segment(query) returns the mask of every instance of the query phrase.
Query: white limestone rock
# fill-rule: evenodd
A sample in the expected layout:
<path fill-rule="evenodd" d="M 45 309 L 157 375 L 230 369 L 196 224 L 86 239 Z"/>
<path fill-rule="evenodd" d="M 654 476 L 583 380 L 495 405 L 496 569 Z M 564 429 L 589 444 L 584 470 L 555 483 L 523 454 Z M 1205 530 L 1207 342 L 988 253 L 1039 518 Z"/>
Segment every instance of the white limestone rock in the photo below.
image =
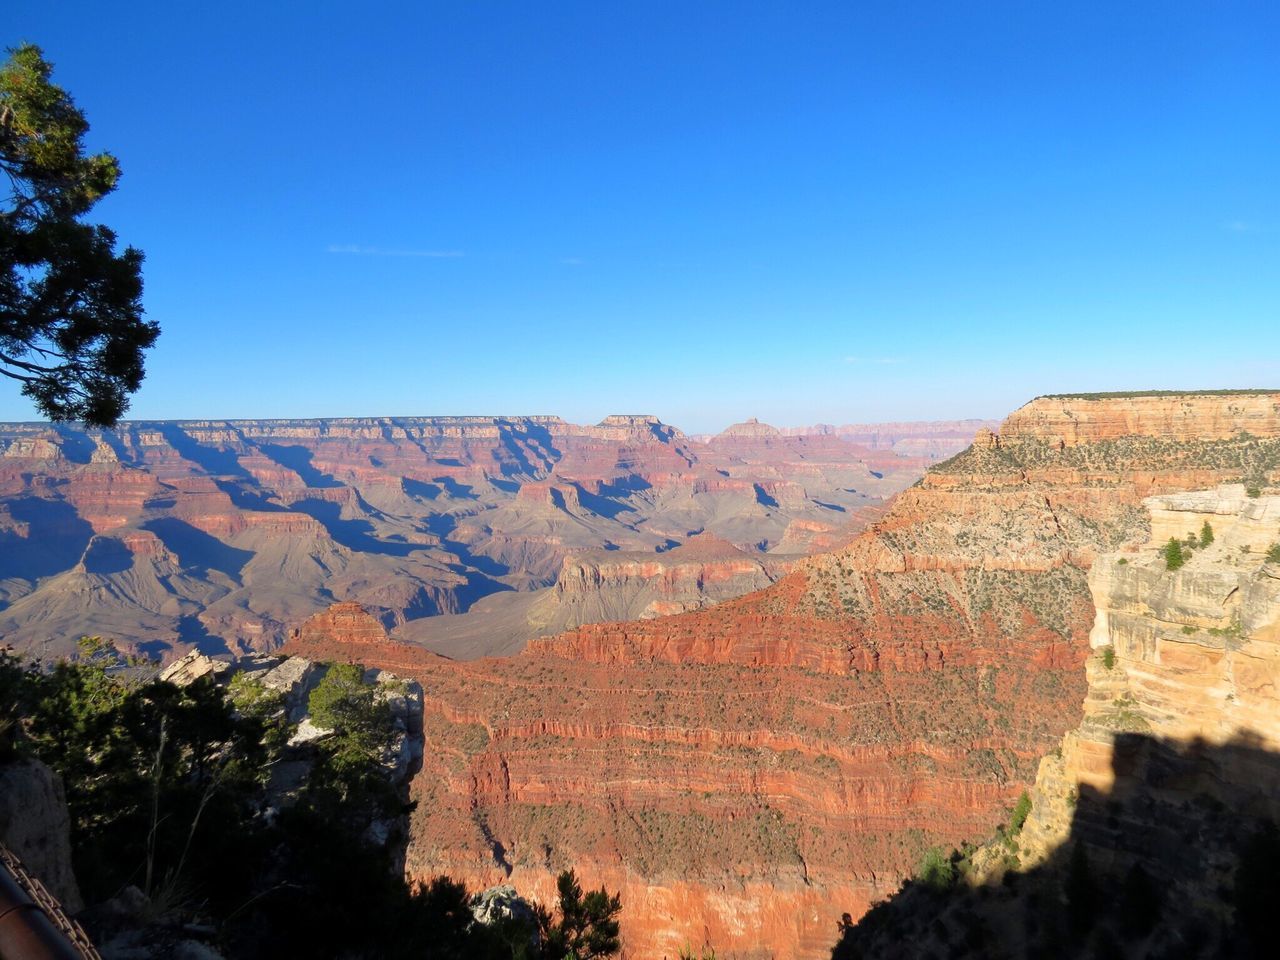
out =
<path fill-rule="evenodd" d="M 216 659 L 203 654 L 196 650 L 193 650 L 172 663 L 160 673 L 159 679 L 184 688 L 204 676 L 210 676 L 217 681 L 232 669 L 233 664 L 225 660 Z"/>

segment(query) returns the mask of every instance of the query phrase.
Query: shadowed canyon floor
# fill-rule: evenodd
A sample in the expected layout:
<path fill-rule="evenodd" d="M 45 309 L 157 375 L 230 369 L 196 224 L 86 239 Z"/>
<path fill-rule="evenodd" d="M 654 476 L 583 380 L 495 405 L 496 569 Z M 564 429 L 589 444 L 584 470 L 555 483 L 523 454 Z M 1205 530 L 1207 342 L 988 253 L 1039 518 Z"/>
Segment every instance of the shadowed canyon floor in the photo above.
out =
<path fill-rule="evenodd" d="M 569 865 L 623 893 L 627 957 L 673 956 L 687 943 L 742 957 L 818 957 L 830 950 L 841 914 L 859 915 L 913 871 L 925 847 L 987 835 L 1033 778 L 1037 762 L 1079 718 L 1089 631 L 1095 618 L 1085 574 L 1097 553 L 1146 542 L 1151 532 L 1143 497 L 1235 481 L 1266 487 L 1280 468 L 1280 395 L 1046 398 L 1032 402 L 897 498 L 887 515 L 840 550 L 803 561 L 775 585 L 709 609 L 646 621 L 586 626 L 532 644 L 519 656 L 454 664 L 406 644 L 345 644 L 336 635 L 299 643 L 299 653 L 359 659 L 422 679 L 429 747 L 415 795 L 409 871 L 421 879 L 445 871 L 478 886 L 506 879 L 545 898 L 556 870 Z"/>
<path fill-rule="evenodd" d="M 896 425 L 875 434 L 875 448 L 821 433 L 791 436 L 754 422 L 698 442 L 651 417 L 615 416 L 595 426 L 571 425 L 555 417 L 471 417 L 130 423 L 113 432 L 33 424 L 0 424 L 0 636 L 20 649 L 51 655 L 67 651 L 82 632 L 114 638 L 122 648 L 167 655 L 196 646 L 209 651 L 271 649 L 301 620 L 336 601 L 359 601 L 389 628 L 455 656 L 512 651 L 534 636 L 597 619 L 622 619 L 691 609 L 771 583 L 792 558 L 841 543 L 883 510 L 885 500 L 916 480 L 932 458 L 960 449 L 982 424 Z M 901 443 L 921 449 L 901 456 L 892 449 Z"/>

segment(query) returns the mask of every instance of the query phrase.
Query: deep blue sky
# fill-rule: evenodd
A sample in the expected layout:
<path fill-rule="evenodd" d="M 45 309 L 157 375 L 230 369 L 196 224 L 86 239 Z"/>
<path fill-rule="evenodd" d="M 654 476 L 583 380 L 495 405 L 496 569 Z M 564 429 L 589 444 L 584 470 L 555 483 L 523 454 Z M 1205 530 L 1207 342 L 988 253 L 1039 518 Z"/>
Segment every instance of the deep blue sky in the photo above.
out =
<path fill-rule="evenodd" d="M 1036 394 L 1069 390 L 1280 385 L 1280 3 L 1195 3 L 789 3 L 635 2 L 217 3 L 6 0 L 0 35 L 39 43 L 92 123 L 91 144 L 118 154 L 126 176 L 95 213 L 146 254 L 147 307 L 164 331 L 130 415 L 142 418 L 549 412 L 588 422 L 612 412 L 651 412 L 688 430 L 712 430 L 751 415 L 776 423 L 1002 415 Z M 0 419 L 31 418 L 31 407 L 0 383 Z"/>

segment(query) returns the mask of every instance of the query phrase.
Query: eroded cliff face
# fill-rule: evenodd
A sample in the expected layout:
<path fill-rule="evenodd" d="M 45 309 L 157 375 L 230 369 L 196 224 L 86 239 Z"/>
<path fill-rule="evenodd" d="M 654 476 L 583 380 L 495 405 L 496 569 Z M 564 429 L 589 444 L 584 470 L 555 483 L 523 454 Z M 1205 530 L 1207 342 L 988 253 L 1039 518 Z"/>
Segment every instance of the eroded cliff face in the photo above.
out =
<path fill-rule="evenodd" d="M 1275 861 L 1280 842 L 1280 495 L 1249 496 L 1244 485 L 1232 484 L 1201 491 L 1148 497 L 1151 537 L 1098 557 L 1088 576 L 1096 610 L 1082 719 L 1040 763 L 1022 831 L 998 837 L 961 860 L 962 872 L 955 886 L 915 882 L 875 908 L 863 923 L 845 931 L 834 955 L 839 960 L 862 957 L 911 958 L 932 954 L 958 957 L 1269 956 L 1275 952 Z M 1170 537 L 1179 541 L 1184 564 L 1170 563 L 1166 550 Z"/>
<path fill-rule="evenodd" d="M 1153 537 L 1145 545 L 1100 557 L 1089 576 L 1097 611 L 1090 640 L 1095 653 L 1088 663 L 1089 688 L 1081 724 L 1064 737 L 1060 750 L 1042 761 L 1022 842 L 1029 866 L 1043 860 L 1069 838 L 1081 790 L 1104 796 L 1138 784 L 1151 789 L 1151 821 L 1158 819 L 1157 804 L 1174 808 L 1198 796 L 1211 797 L 1234 809 L 1280 821 L 1280 801 L 1273 775 L 1249 767 L 1280 749 L 1280 565 L 1267 555 L 1280 541 L 1280 496 L 1247 497 L 1244 486 L 1232 485 L 1195 493 L 1148 498 Z M 1211 773 L 1190 783 L 1157 789 L 1146 780 L 1155 772 L 1136 759 L 1124 757 L 1127 734 L 1183 745 L 1184 750 L 1221 756 Z M 1172 571 L 1160 550 L 1170 538 L 1198 537 L 1207 522 L 1215 534 L 1212 544 L 1192 550 L 1185 565 Z M 1126 868 L 1138 853 L 1110 843 L 1090 845 L 1091 859 L 1104 868 Z"/>
<path fill-rule="evenodd" d="M 520 888 L 543 896 L 564 866 L 623 892 L 626 956 L 658 957 L 705 944 L 741 957 L 820 957 L 830 949 L 841 914 L 859 915 L 914 870 L 925 847 L 987 835 L 1034 777 L 1036 764 L 1079 719 L 1089 632 L 1095 619 L 1085 574 L 1097 554 L 1149 541 L 1144 497 L 1250 477 L 1275 479 L 1280 443 L 1261 432 L 1205 439 L 1198 429 L 1168 434 L 1166 419 L 1147 419 L 1121 398 L 1109 401 L 1132 433 L 1069 444 L 1056 432 L 1016 414 L 998 435 L 987 432 L 965 453 L 936 466 L 877 523 L 838 552 L 808 560 L 765 590 L 693 613 L 631 623 L 590 625 L 532 644 L 521 656 L 463 664 L 418 661 L 411 647 L 384 651 L 387 668 L 424 678 L 429 750 L 418 781 L 408 869 L 418 880 L 446 872 L 481 888 L 508 877 Z M 1235 398 L 1194 399 L 1199 408 Z"/>
<path fill-rule="evenodd" d="M 1071 445 L 1138 435 L 1162 436 L 1205 441 L 1232 439 L 1243 432 L 1265 438 L 1276 438 L 1280 411 L 1280 392 L 1240 390 L 1206 394 L 1161 392 L 1154 394 L 1132 394 L 1119 403 L 1114 395 L 1096 395 L 1092 397 L 1054 396 L 1041 397 L 1022 407 L 1006 421 L 1001 433 L 1035 436 Z"/>

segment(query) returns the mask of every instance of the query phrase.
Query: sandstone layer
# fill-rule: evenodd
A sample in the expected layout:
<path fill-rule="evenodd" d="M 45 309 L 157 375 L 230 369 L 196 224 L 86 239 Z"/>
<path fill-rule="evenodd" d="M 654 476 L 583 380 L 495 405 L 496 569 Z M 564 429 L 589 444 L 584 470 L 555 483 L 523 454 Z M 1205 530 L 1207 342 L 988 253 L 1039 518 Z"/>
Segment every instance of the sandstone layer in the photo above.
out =
<path fill-rule="evenodd" d="M 1234 485 L 1186 495 L 1149 497 L 1153 536 L 1140 548 L 1101 557 L 1089 575 L 1097 611 L 1090 640 L 1097 655 L 1089 660 L 1089 689 L 1080 726 L 1065 735 L 1060 751 L 1042 761 L 1023 844 L 1032 865 L 1065 842 L 1076 819 L 1072 802 L 1083 790 L 1106 796 L 1155 772 L 1121 755 L 1127 734 L 1182 744 L 1186 750 L 1220 755 L 1224 761 L 1173 798 L 1151 789 L 1153 801 L 1173 805 L 1197 791 L 1239 811 L 1280 821 L 1280 800 L 1269 761 L 1250 769 L 1263 755 L 1280 753 L 1280 564 L 1267 555 L 1280 541 L 1280 496 L 1247 497 L 1243 485 Z M 1184 566 L 1171 571 L 1161 550 L 1170 537 L 1198 536 L 1207 522 L 1215 533 L 1213 543 L 1193 550 Z M 1110 843 L 1093 845 L 1092 859 L 1104 868 L 1126 868 L 1140 852 Z"/>

